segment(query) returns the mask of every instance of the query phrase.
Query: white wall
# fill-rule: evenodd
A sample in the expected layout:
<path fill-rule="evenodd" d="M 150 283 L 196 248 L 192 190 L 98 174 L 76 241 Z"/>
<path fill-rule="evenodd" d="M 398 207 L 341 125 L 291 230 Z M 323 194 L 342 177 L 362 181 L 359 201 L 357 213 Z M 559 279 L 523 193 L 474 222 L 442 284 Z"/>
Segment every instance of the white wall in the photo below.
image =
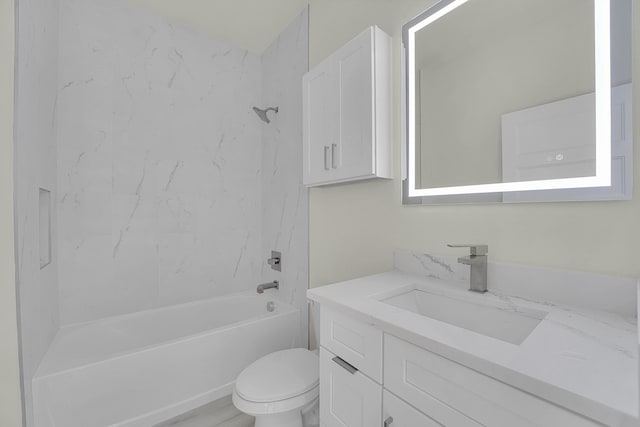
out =
<path fill-rule="evenodd" d="M 277 115 L 270 112 L 271 124 L 262 124 L 262 281 L 280 280 L 280 296 L 301 310 L 300 334 L 295 347 L 307 347 L 308 323 L 306 292 L 308 285 L 308 190 L 302 185 L 302 77 L 308 69 L 308 12 L 306 8 L 280 35 L 262 55 L 262 106 L 278 106 L 280 111 Z M 274 271 L 264 262 L 272 250 L 281 251 L 283 262 L 281 272 Z"/>
<path fill-rule="evenodd" d="M 58 0 L 18 1 L 16 100 L 15 204 L 19 304 L 26 415 L 26 425 L 32 425 L 31 390 L 31 380 L 38 366 L 58 328 L 58 296 L 57 269 L 58 259 L 56 245 L 52 245 L 51 263 L 40 269 L 39 187 L 49 190 L 53 201 L 56 195 L 56 119 L 58 28 Z M 52 219 L 51 239 L 56 242 L 56 210 L 54 205 L 51 209 Z"/>
<path fill-rule="evenodd" d="M 310 193 L 310 282 L 312 287 L 392 269 L 394 248 L 400 248 L 455 255 L 458 251 L 446 248 L 446 243 L 470 241 L 488 243 L 492 260 L 627 276 L 640 276 L 640 264 L 633 248 L 640 239 L 640 185 L 636 172 L 634 201 L 628 202 L 555 203 L 547 204 L 444 206 L 402 206 L 400 187 L 400 65 L 401 27 L 404 22 L 426 9 L 432 2 L 408 0 L 393 2 L 382 0 L 311 0 L 310 25 L 310 67 L 314 66 L 369 25 L 376 24 L 393 36 L 394 56 L 394 114 L 395 180 L 377 181 L 314 189 Z M 640 82 L 640 25 L 634 27 L 634 75 L 636 83 Z M 634 113 L 635 163 L 640 165 L 640 115 Z M 640 22 L 640 0 L 634 0 L 634 23 Z M 640 84 L 635 84 L 634 99 L 636 106 L 640 106 Z"/>
<path fill-rule="evenodd" d="M 14 104 L 14 47 L 15 25 L 13 0 L 0 0 L 0 72 L 0 343 L 0 425 L 8 427 L 19 427 L 22 422 L 22 414 L 18 344 L 18 334 L 16 304 L 14 236 L 14 206 L 13 195 L 14 147 L 13 126 Z"/>
<path fill-rule="evenodd" d="M 63 325 L 254 288 L 260 276 L 261 224 L 260 171 L 261 167 L 260 122 L 250 107 L 260 103 L 261 57 L 173 24 L 121 1 L 62 0 L 60 17 L 59 136 L 60 311 Z"/>

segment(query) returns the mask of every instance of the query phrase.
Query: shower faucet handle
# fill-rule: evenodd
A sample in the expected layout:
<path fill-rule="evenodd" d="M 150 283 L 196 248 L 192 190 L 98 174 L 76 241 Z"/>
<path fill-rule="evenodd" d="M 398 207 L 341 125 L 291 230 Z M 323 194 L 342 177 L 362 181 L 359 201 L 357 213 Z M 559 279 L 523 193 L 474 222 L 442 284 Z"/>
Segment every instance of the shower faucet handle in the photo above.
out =
<path fill-rule="evenodd" d="M 277 271 L 281 271 L 281 253 L 277 251 L 271 251 L 271 257 L 267 259 L 267 264 L 271 266 L 272 269 Z"/>

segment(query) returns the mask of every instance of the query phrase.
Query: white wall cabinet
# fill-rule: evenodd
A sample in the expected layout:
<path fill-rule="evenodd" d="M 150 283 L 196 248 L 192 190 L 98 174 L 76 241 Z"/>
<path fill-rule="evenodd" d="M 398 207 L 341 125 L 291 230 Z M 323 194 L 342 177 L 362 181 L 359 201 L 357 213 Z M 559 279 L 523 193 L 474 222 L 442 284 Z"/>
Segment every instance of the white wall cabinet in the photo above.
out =
<path fill-rule="evenodd" d="M 479 427 L 483 425 L 494 427 L 533 426 L 594 427 L 601 425 L 594 421 L 506 384 L 389 334 L 370 324 L 338 311 L 322 306 L 320 324 L 320 420 L 323 427 L 413 427 L 422 426 Z"/>
<path fill-rule="evenodd" d="M 303 77 L 303 136 L 304 185 L 311 187 L 374 178 L 392 178 L 391 151 L 391 119 L 390 115 L 391 89 L 391 38 L 376 26 L 369 28 L 330 56 Z"/>

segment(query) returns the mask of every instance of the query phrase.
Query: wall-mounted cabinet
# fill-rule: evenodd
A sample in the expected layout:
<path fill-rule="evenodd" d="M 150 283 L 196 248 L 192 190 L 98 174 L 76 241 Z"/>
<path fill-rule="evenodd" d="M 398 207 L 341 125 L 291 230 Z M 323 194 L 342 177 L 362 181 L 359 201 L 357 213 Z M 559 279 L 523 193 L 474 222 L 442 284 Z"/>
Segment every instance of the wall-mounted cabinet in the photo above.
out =
<path fill-rule="evenodd" d="M 304 148 L 303 153 L 304 185 L 311 187 L 374 178 L 391 178 L 391 128 L 390 124 L 391 80 L 391 38 L 376 26 L 369 28 L 330 56 L 303 77 L 303 106 Z"/>

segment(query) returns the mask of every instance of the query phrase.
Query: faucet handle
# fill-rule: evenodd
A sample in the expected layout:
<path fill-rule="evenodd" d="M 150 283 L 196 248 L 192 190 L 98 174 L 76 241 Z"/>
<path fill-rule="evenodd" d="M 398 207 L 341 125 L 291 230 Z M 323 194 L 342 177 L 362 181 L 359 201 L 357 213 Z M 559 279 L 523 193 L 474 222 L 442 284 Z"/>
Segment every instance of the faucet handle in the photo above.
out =
<path fill-rule="evenodd" d="M 473 255 L 479 256 L 480 255 L 486 255 L 488 252 L 488 245 L 484 244 L 449 244 L 446 246 L 453 248 L 470 248 L 470 254 Z"/>

